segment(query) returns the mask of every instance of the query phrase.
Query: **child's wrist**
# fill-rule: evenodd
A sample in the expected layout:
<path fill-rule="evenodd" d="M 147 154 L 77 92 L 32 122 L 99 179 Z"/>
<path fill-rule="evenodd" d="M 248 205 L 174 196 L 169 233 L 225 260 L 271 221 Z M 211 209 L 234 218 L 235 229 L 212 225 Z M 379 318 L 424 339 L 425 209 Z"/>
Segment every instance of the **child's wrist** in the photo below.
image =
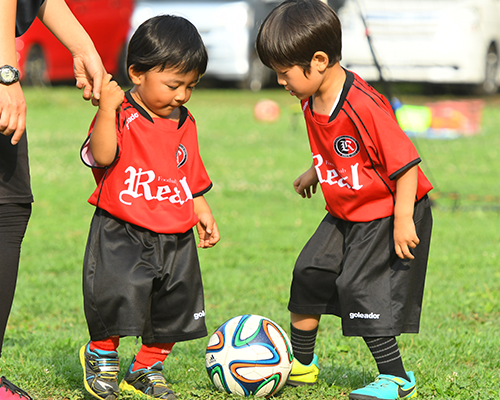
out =
<path fill-rule="evenodd" d="M 111 107 L 107 106 L 103 106 L 100 102 L 98 109 L 98 111 L 102 114 L 107 114 L 111 115 L 112 114 L 114 118 L 114 116 L 116 113 L 116 108 Z"/>

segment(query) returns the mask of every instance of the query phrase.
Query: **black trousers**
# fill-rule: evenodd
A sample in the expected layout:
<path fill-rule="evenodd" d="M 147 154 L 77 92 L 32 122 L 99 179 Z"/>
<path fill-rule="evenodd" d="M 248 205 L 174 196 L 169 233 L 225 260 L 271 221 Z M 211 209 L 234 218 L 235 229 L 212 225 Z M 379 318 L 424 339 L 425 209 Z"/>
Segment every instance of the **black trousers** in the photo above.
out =
<path fill-rule="evenodd" d="M 17 279 L 21 246 L 31 213 L 31 203 L 25 204 L 0 204 L 0 356 L 2 348 L 5 331 L 13 300 Z"/>

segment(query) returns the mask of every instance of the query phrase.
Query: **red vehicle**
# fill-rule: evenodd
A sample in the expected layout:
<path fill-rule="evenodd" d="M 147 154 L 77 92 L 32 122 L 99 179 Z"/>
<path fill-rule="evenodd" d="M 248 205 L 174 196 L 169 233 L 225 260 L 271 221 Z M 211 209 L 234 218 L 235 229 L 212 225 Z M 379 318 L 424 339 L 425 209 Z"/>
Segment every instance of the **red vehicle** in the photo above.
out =
<path fill-rule="evenodd" d="M 123 79 L 127 39 L 130 26 L 130 20 L 134 7 L 134 0 L 65 0 L 69 7 L 92 39 L 107 71 L 119 79 Z M 37 18 L 25 34 L 15 40 L 18 54 L 18 62 L 21 75 L 21 81 L 26 84 L 37 85 L 46 85 L 52 82 L 74 80 L 73 61 L 71 54 L 50 32 Z"/>

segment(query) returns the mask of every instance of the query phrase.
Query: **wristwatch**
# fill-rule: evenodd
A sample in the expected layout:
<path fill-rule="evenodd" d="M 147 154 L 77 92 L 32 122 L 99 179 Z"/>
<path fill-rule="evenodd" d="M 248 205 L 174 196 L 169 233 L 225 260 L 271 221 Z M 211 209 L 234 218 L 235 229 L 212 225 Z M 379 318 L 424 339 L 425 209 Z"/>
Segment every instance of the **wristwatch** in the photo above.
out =
<path fill-rule="evenodd" d="M 5 65 L 1 67 L 0 68 L 0 83 L 5 85 L 9 85 L 19 81 L 19 70 L 9 65 Z"/>

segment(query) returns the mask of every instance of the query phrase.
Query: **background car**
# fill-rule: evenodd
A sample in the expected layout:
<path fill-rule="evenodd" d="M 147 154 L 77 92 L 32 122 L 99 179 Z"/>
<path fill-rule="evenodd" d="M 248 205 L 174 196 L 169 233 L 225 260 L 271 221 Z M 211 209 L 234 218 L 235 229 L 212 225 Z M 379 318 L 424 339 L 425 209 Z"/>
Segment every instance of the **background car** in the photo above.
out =
<path fill-rule="evenodd" d="M 498 67 L 500 43 L 500 1 L 496 0 L 346 0 L 344 6 L 338 11 L 343 27 L 343 54 L 342 65 L 356 72 L 367 81 L 376 81 L 380 79 L 365 31 L 369 32 L 374 51 L 381 66 L 385 79 L 391 81 L 420 82 L 460 85 L 467 84 L 485 94 L 497 93 L 499 82 L 499 71 Z M 366 22 L 367 30 L 363 22 L 362 15 Z"/>
<path fill-rule="evenodd" d="M 127 42 L 130 25 L 130 20 L 134 6 L 134 0 L 65 0 L 69 7 L 92 39 L 107 71 L 116 76 L 123 79 L 125 47 Z M 71 54 L 50 32 L 37 18 L 33 24 L 24 35 L 16 39 L 19 67 L 21 74 L 21 81 L 26 84 L 39 85 L 45 85 L 53 82 L 74 80 L 73 61 Z"/>
<path fill-rule="evenodd" d="M 209 61 L 205 76 L 228 82 L 237 82 L 240 86 L 256 91 L 275 81 L 275 74 L 261 63 L 257 56 L 255 49 L 255 40 L 260 25 L 273 8 L 283 0 L 214 0 L 210 1 L 198 0 L 138 0 L 132 19 L 131 35 L 144 20 L 159 14 L 171 14 L 183 16 L 192 22 L 197 28 L 207 48 Z M 336 8 L 343 0 L 330 0 L 332 7 Z"/>

